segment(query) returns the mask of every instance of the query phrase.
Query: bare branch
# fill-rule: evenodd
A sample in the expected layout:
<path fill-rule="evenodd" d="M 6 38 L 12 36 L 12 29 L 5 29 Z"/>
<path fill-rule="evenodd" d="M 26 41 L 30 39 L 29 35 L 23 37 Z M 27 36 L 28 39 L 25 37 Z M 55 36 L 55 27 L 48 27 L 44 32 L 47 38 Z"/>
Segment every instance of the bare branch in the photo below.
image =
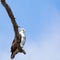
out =
<path fill-rule="evenodd" d="M 14 30 L 15 34 L 15 36 L 18 36 L 19 35 L 18 30 L 18 26 L 16 22 L 15 18 L 10 7 L 9 6 L 6 2 L 5 0 L 1 0 L 2 5 L 3 5 L 7 12 L 10 18 L 13 25 Z"/>

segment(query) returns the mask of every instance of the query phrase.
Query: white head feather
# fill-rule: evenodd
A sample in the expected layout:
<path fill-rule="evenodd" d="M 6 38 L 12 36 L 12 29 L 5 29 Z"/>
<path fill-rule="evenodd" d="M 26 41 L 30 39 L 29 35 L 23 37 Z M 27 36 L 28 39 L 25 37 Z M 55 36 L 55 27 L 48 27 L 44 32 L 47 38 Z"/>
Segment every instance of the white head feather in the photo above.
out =
<path fill-rule="evenodd" d="M 24 33 L 25 33 L 25 29 L 23 28 L 21 28 L 19 32 L 19 34 Z"/>

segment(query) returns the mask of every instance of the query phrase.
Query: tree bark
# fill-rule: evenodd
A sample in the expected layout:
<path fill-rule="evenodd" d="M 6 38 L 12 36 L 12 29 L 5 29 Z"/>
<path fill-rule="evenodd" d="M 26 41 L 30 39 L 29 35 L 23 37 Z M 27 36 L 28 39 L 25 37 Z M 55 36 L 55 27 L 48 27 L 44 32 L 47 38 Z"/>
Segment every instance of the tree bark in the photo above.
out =
<path fill-rule="evenodd" d="M 11 20 L 13 27 L 15 34 L 16 37 L 20 36 L 19 35 L 18 29 L 18 25 L 17 24 L 14 16 L 11 9 L 8 4 L 7 4 L 5 0 L 1 0 L 1 3 L 6 10 Z"/>

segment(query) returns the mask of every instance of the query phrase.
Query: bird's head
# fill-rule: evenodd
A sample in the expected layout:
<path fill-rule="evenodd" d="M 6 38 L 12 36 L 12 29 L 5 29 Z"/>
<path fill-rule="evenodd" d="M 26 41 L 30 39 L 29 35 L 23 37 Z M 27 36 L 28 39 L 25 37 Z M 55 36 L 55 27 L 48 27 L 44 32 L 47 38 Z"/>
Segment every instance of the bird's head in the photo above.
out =
<path fill-rule="evenodd" d="M 20 33 L 25 33 L 25 29 L 23 28 L 21 28 L 19 32 Z"/>

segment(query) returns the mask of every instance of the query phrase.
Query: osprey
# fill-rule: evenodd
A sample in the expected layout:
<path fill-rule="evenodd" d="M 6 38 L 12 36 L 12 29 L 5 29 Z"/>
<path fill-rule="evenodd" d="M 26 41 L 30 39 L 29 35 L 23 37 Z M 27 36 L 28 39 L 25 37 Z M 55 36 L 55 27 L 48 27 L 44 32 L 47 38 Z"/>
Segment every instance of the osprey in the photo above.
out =
<path fill-rule="evenodd" d="M 12 52 L 11 57 L 12 60 L 18 52 L 20 52 L 24 54 L 26 54 L 26 53 L 23 48 L 24 45 L 26 40 L 25 31 L 22 27 L 19 32 L 19 41 L 15 38 L 13 41 L 11 49 L 11 54 Z"/>

